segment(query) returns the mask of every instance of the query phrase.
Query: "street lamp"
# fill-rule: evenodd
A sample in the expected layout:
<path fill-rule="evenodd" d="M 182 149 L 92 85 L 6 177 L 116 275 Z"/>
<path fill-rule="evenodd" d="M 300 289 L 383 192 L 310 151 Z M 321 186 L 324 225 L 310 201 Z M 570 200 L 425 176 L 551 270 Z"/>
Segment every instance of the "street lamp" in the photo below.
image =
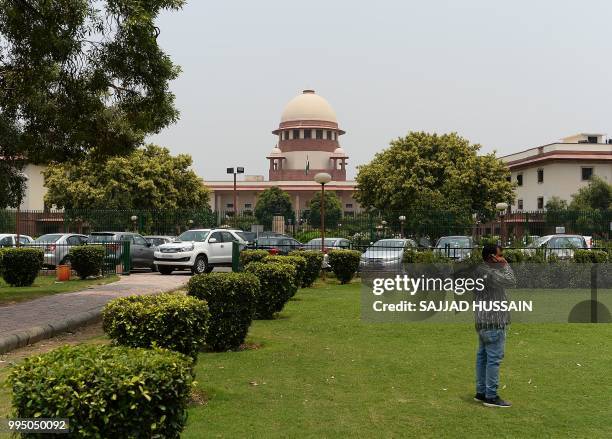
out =
<path fill-rule="evenodd" d="M 136 224 L 138 220 L 138 216 L 134 215 L 132 215 L 131 218 L 130 218 L 133 224 L 133 228 L 134 232 L 137 232 L 137 228 Z"/>
<path fill-rule="evenodd" d="M 325 185 L 331 181 L 331 175 L 328 173 L 323 172 L 317 173 L 314 177 L 314 181 L 321 185 L 321 247 L 321 251 L 324 252 L 325 226 Z"/>
<path fill-rule="evenodd" d="M 18 201 L 17 199 L 16 222 L 16 247 L 20 247 L 20 208 L 22 202 L 22 198 L 20 195 Z M 29 180 L 29 176 L 24 173 L 20 173 L 20 176 L 22 179 L 27 188 L 27 181 Z"/>
<path fill-rule="evenodd" d="M 506 211 L 508 207 L 508 203 L 504 202 L 501 202 L 496 204 L 496 209 L 499 213 L 501 220 L 501 236 L 502 246 L 505 246 L 506 242 L 505 237 L 505 227 L 504 216 Z"/>
<path fill-rule="evenodd" d="M 402 215 L 400 215 L 398 219 L 399 219 L 400 223 L 400 232 L 401 238 L 404 238 L 404 224 L 406 220 L 406 216 Z"/>
<path fill-rule="evenodd" d="M 233 206 L 234 216 L 238 215 L 237 214 L 237 174 L 243 174 L 244 172 L 244 167 L 235 167 L 237 168 L 230 167 L 232 168 L 227 168 L 227 174 L 233 174 Z"/>

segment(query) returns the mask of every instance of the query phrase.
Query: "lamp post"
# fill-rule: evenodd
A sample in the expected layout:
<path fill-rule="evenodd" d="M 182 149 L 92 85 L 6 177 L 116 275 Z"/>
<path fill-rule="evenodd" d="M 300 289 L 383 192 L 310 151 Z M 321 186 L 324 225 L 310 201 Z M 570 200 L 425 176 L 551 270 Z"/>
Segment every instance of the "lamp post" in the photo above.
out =
<path fill-rule="evenodd" d="M 135 233 L 139 230 L 137 230 L 137 226 L 136 224 L 138 220 L 138 216 L 134 215 L 132 215 L 131 218 L 130 218 L 133 224 L 133 229 Z"/>
<path fill-rule="evenodd" d="M 22 201 L 23 201 L 21 196 L 20 195 L 17 201 L 16 214 L 16 225 L 15 229 L 16 233 L 16 240 L 15 244 L 17 248 L 21 246 L 20 239 L 20 220 L 21 222 L 20 208 Z M 27 182 L 29 179 L 28 175 L 24 173 L 20 173 L 20 176 L 23 180 L 27 188 Z"/>
<path fill-rule="evenodd" d="M 233 174 L 233 204 L 234 218 L 237 214 L 237 174 L 243 174 L 244 172 L 244 167 L 235 167 L 237 168 L 230 167 L 232 168 L 227 168 L 227 174 Z"/>
<path fill-rule="evenodd" d="M 506 242 L 505 237 L 505 224 L 504 219 L 505 213 L 508 207 L 508 203 L 504 202 L 501 202 L 496 204 L 496 209 L 499 213 L 501 221 L 501 236 L 502 246 L 505 246 Z"/>
<path fill-rule="evenodd" d="M 398 219 L 399 219 L 400 223 L 400 234 L 401 238 L 404 238 L 404 225 L 406 218 L 404 215 L 400 215 Z"/>
<path fill-rule="evenodd" d="M 324 246 L 325 232 L 325 185 L 331 181 L 331 175 L 322 171 L 321 173 L 317 173 L 314 177 L 315 182 L 321 185 L 321 251 L 324 252 L 325 250 Z"/>

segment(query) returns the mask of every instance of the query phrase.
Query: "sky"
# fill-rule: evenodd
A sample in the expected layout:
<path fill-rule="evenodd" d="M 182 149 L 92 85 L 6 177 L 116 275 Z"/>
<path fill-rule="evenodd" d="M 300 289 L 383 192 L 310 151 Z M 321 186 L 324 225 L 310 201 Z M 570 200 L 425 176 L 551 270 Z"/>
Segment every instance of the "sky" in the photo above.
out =
<path fill-rule="evenodd" d="M 305 89 L 314 89 L 334 107 L 340 127 L 348 133 L 339 139 L 349 158 L 348 178 L 354 177 L 356 166 L 367 163 L 392 140 L 413 131 L 454 132 L 482 146 L 482 152 L 496 151 L 503 155 L 548 143 L 578 132 L 612 133 L 612 2 L 608 0 L 515 0 L 507 3 L 489 0 L 349 0 L 313 0 L 302 2 L 287 0 L 234 0 L 216 1 L 190 0 L 181 11 L 164 12 L 156 22 L 161 30 L 160 45 L 182 69 L 180 77 L 171 84 L 181 116 L 179 121 L 148 140 L 169 148 L 174 153 L 190 153 L 194 159 L 193 169 L 206 180 L 226 179 L 226 167 L 244 166 L 247 174 L 267 176 L 268 163 L 265 158 L 277 140 L 270 132 L 277 127 L 285 103 Z"/>

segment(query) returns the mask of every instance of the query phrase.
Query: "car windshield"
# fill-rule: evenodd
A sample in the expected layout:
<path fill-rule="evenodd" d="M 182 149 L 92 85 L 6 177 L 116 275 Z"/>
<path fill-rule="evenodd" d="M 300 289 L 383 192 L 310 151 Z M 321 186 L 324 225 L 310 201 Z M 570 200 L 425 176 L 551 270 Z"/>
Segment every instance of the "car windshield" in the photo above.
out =
<path fill-rule="evenodd" d="M 470 248 L 471 246 L 470 239 L 466 237 L 446 237 L 440 239 L 436 247 L 439 248 L 444 248 L 448 246 L 452 248 Z"/>
<path fill-rule="evenodd" d="M 375 242 L 373 245 L 374 248 L 403 248 L 404 246 L 404 241 L 400 240 L 382 240 Z"/>
<path fill-rule="evenodd" d="M 529 243 L 528 248 L 537 248 L 539 247 L 547 241 L 549 240 L 550 236 L 544 236 L 536 239 L 530 244 Z"/>
<path fill-rule="evenodd" d="M 103 243 L 108 242 L 117 241 L 117 235 L 113 234 L 109 234 L 107 233 L 105 234 L 93 234 L 89 236 L 88 241 L 90 243 Z"/>
<path fill-rule="evenodd" d="M 201 242 L 205 240 L 209 233 L 209 231 L 199 231 L 192 230 L 182 233 L 177 239 L 177 241 L 188 242 L 194 241 Z"/>
<path fill-rule="evenodd" d="M 306 245 L 309 246 L 320 246 L 321 244 L 321 238 L 317 238 L 309 241 Z M 325 239 L 325 246 L 328 247 L 335 246 L 337 241 L 334 239 Z"/>
<path fill-rule="evenodd" d="M 37 243 L 54 243 L 58 241 L 62 236 L 62 234 L 47 234 L 41 236 L 34 241 Z"/>

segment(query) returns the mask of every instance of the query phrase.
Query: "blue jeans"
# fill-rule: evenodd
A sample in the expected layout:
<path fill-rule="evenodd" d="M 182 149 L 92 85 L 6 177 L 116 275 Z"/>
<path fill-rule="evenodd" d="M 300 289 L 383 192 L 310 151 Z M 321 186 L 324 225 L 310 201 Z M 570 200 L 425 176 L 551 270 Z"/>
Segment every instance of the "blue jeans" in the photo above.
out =
<path fill-rule="evenodd" d="M 479 343 L 476 360 L 476 393 L 484 394 L 487 399 L 492 399 L 496 397 L 499 383 L 499 368 L 504 355 L 506 334 L 505 329 L 482 329 L 478 331 Z"/>

